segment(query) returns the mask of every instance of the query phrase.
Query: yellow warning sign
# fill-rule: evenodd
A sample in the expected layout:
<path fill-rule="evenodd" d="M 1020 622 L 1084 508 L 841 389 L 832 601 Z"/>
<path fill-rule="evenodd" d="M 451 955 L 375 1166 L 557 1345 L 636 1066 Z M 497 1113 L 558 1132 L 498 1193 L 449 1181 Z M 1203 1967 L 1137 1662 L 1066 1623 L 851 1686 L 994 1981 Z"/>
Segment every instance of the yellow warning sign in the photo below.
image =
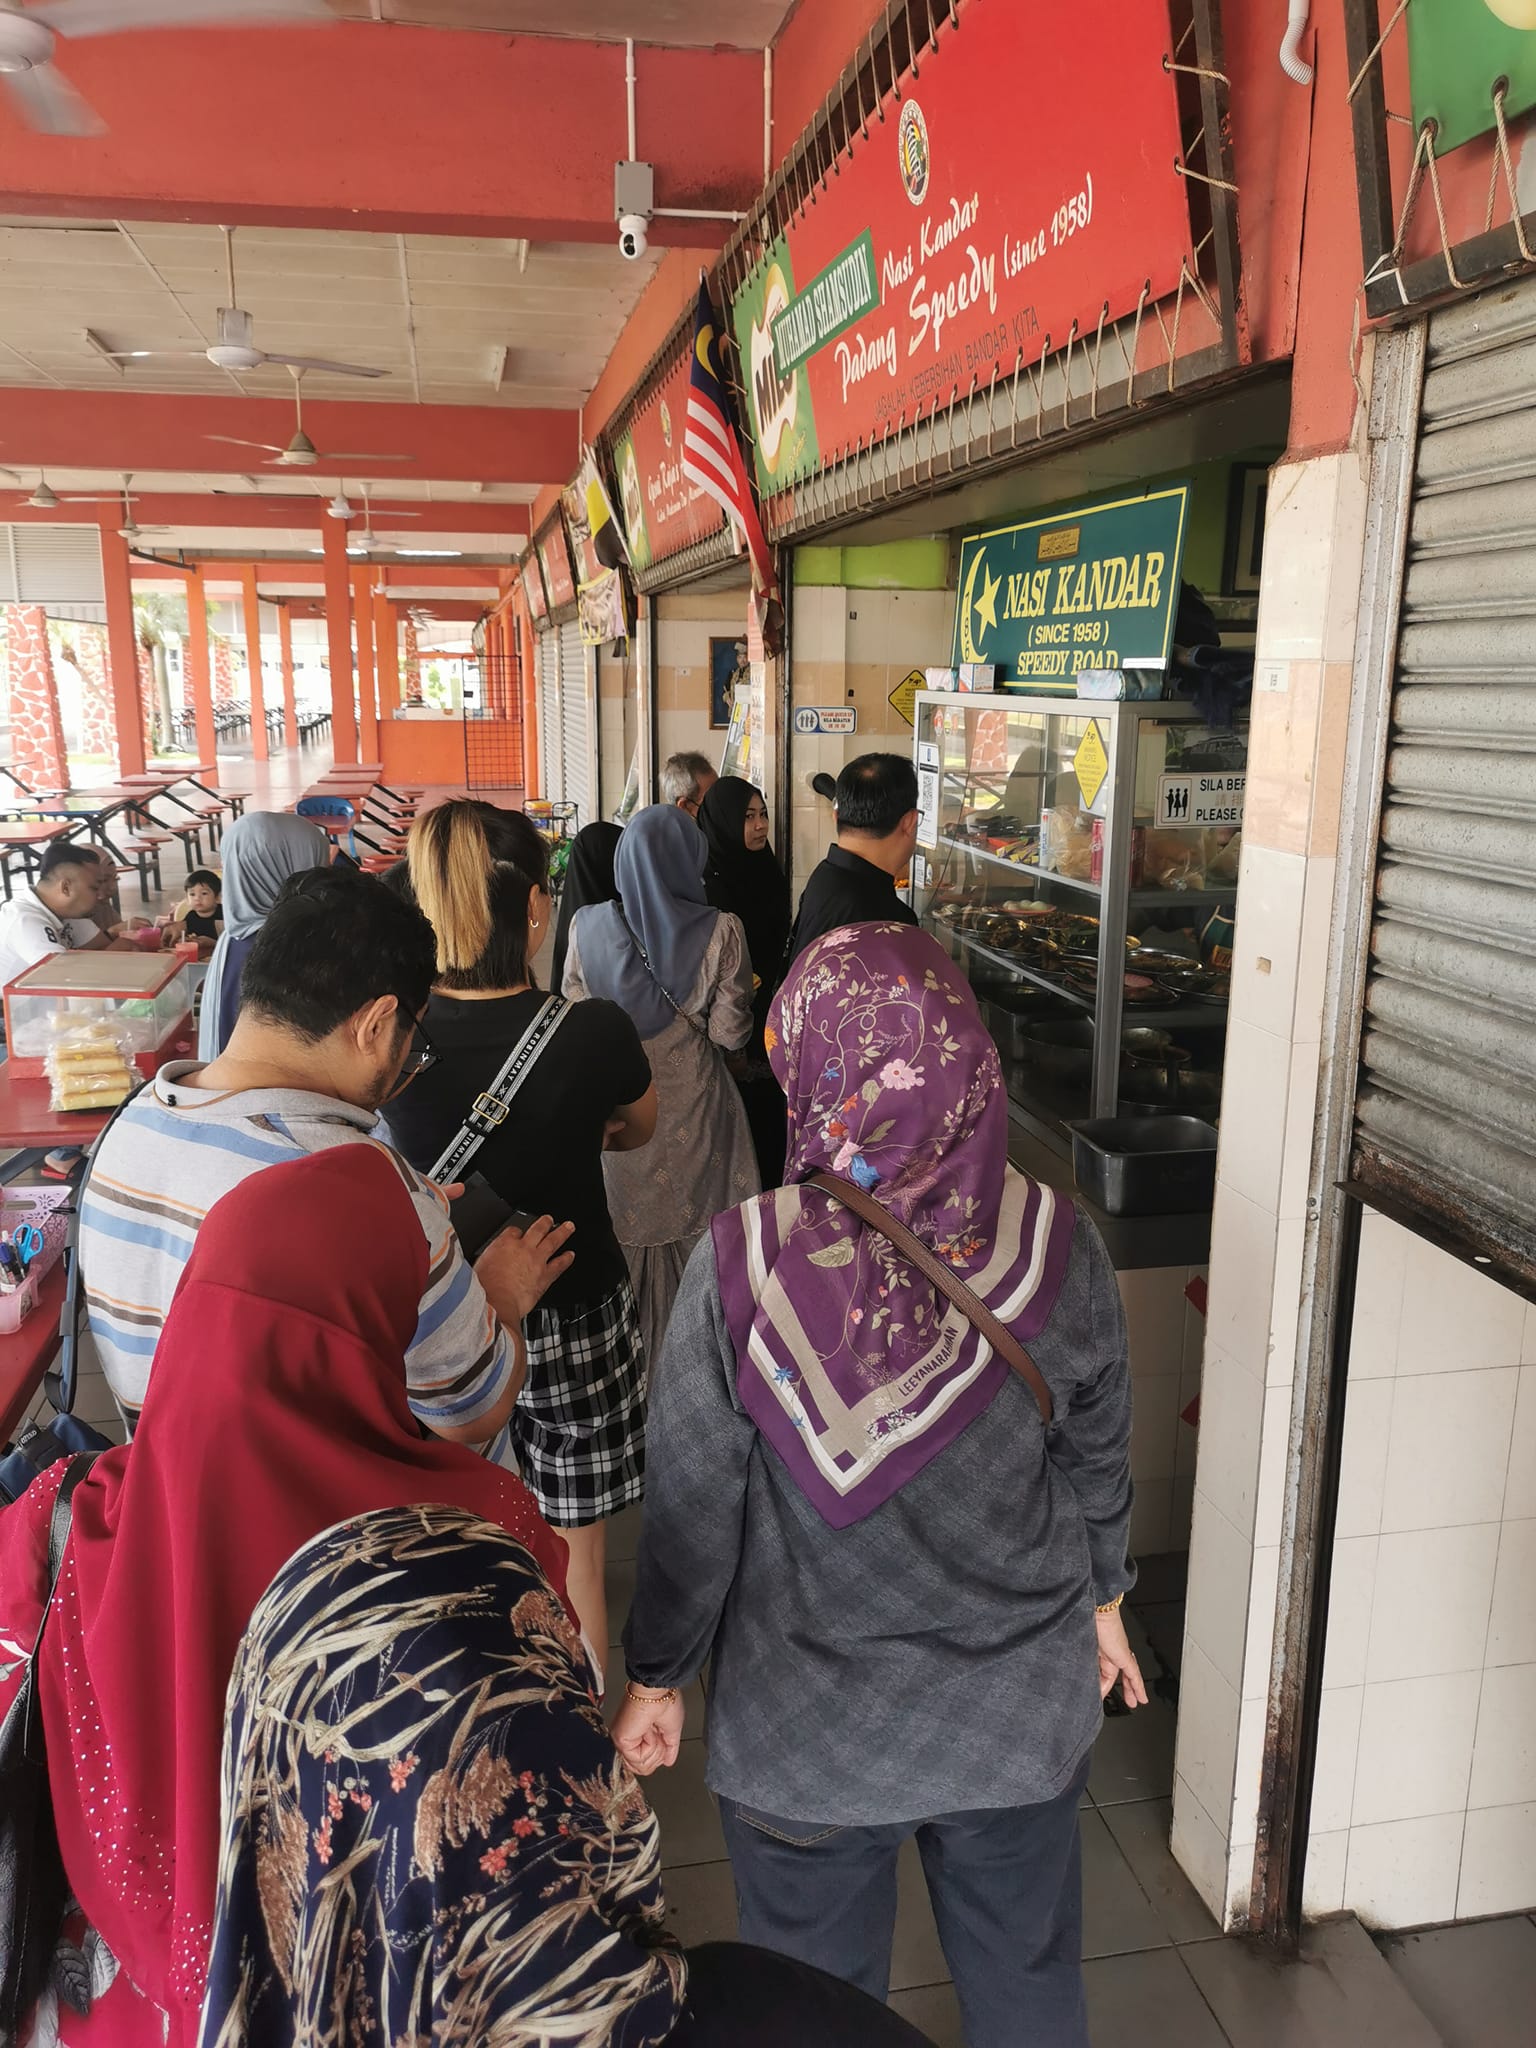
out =
<path fill-rule="evenodd" d="M 1101 789 L 1108 770 L 1108 755 L 1098 721 L 1091 720 L 1073 756 L 1073 765 L 1085 805 L 1091 808 Z"/>
<path fill-rule="evenodd" d="M 889 695 L 888 701 L 901 718 L 910 726 L 914 724 L 914 707 L 916 694 L 925 687 L 924 672 L 913 669 Z"/>

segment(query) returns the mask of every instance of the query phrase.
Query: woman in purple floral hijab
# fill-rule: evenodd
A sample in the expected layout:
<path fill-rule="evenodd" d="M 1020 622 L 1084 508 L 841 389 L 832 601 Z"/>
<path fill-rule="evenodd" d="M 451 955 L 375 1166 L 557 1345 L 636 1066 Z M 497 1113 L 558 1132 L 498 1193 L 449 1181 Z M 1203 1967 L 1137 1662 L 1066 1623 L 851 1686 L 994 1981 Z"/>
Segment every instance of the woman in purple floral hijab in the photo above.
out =
<path fill-rule="evenodd" d="M 646 1773 L 677 1758 L 686 1687 L 710 1664 L 707 1779 L 719 1797 L 745 1939 L 795 1955 L 883 1997 L 888 1981 L 900 1845 L 916 1838 L 971 2048 L 1013 2048 L 1022 2039 L 1085 2048 L 1077 1807 L 1109 1688 L 1138 1705 L 1146 1695 L 1117 1610 L 1135 1575 L 1128 1560 L 1130 1383 L 1119 1287 L 1099 1237 L 1070 1201 L 1011 1169 L 998 1061 L 969 988 L 935 940 L 906 925 L 865 924 L 828 933 L 798 960 L 770 1016 L 767 1044 L 789 1101 L 788 1185 L 719 1216 L 686 1271 L 650 1396 L 647 1504 L 625 1650 L 629 1684 L 614 1736 L 633 1768 Z M 953 1267 L 1030 1354 L 1052 1397 L 1048 1424 L 1027 1386 L 955 1307 L 881 1235 L 807 1180 L 822 1170 L 862 1187 Z"/>
<path fill-rule="evenodd" d="M 966 984 L 936 944 L 915 942 L 909 927 L 860 926 L 828 934 L 807 956 L 775 1005 L 767 1033 L 770 1058 L 789 1102 L 788 1187 L 716 1218 L 714 1236 L 722 1298 L 739 1366 L 738 1389 L 743 1405 L 826 1521 L 839 1528 L 868 1515 L 950 1443 L 991 1403 L 1011 1370 L 963 1316 L 893 1245 L 831 1199 L 796 1186 L 820 1169 L 853 1180 L 941 1255 L 1027 1347 L 1055 1307 L 1067 1267 L 1075 1221 L 1071 1202 L 1006 1168 L 1007 1110 L 996 1053 Z"/>

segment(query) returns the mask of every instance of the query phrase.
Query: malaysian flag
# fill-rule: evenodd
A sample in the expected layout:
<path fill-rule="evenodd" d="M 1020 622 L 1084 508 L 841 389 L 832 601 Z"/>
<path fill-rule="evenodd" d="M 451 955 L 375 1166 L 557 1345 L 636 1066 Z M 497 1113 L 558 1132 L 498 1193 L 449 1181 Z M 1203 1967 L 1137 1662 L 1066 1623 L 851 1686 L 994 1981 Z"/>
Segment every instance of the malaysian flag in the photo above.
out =
<path fill-rule="evenodd" d="M 698 295 L 681 472 L 717 502 L 749 548 L 758 587 L 768 593 L 776 588 L 773 559 L 761 524 L 733 421 L 733 407 L 721 373 L 714 311 L 706 281 L 701 279 Z"/>

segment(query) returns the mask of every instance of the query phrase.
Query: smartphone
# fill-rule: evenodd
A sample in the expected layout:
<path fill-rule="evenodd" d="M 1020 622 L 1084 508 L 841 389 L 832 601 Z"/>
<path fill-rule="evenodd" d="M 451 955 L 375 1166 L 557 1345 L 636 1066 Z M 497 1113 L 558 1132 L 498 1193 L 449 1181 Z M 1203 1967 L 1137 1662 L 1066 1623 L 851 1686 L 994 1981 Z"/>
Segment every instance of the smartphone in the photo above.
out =
<path fill-rule="evenodd" d="M 465 1257 L 473 1262 L 498 1233 L 509 1226 L 525 1229 L 536 1219 L 532 1212 L 515 1208 L 504 1200 L 481 1174 L 473 1173 L 465 1180 L 464 1193 L 451 1204 L 450 1217 Z"/>

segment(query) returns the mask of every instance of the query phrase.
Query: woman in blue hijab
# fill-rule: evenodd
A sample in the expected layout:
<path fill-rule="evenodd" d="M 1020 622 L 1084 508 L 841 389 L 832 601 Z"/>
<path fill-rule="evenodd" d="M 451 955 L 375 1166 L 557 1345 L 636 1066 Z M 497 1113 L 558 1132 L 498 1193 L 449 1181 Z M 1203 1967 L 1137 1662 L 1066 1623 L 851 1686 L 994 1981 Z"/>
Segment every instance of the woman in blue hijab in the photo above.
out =
<path fill-rule="evenodd" d="M 658 805 L 639 812 L 622 834 L 614 864 L 619 900 L 578 910 L 573 922 L 562 987 L 570 999 L 594 996 L 614 1001 L 628 1012 L 641 1035 L 658 1094 L 658 1120 L 652 1143 L 639 1152 L 607 1154 L 605 1168 L 610 1214 L 628 1262 L 650 1361 L 655 1361 L 687 1258 L 715 1215 L 760 1191 L 750 1127 L 724 1056 L 740 1052 L 753 1035 L 752 970 L 741 922 L 707 903 L 704 878 L 709 846 L 697 823 L 679 807 Z"/>

